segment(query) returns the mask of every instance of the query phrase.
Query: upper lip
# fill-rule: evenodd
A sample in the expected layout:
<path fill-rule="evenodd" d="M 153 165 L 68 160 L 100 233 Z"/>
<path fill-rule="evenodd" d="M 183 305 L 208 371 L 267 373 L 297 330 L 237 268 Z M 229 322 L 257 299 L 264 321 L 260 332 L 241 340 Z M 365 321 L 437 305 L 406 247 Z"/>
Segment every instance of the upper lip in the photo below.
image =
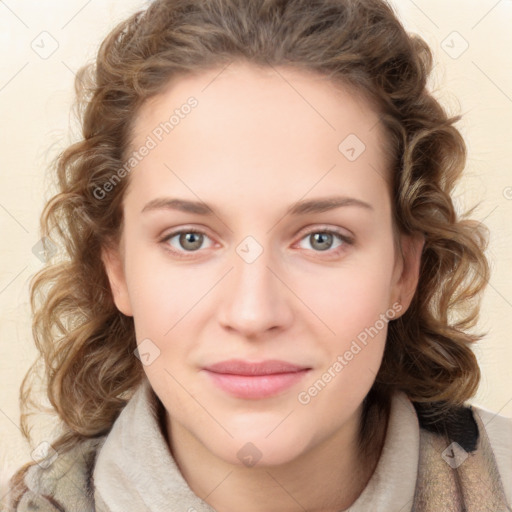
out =
<path fill-rule="evenodd" d="M 210 365 L 204 368 L 206 370 L 217 373 L 239 375 L 248 375 L 253 376 L 295 372 L 310 369 L 310 368 L 279 360 L 267 360 L 259 362 L 253 362 L 236 359 L 231 359 Z"/>

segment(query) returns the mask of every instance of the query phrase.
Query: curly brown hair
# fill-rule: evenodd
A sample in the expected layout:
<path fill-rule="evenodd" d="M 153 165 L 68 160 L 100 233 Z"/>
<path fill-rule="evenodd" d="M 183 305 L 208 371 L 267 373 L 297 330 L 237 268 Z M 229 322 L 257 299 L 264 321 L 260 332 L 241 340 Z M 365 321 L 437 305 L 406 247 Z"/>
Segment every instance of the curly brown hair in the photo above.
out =
<path fill-rule="evenodd" d="M 429 47 L 421 37 L 407 33 L 390 5 L 381 0 L 155 0 L 148 8 L 136 13 L 115 27 L 101 45 L 96 60 L 80 69 L 75 82 L 78 112 L 84 137 L 63 151 L 54 162 L 60 191 L 48 201 L 41 215 L 41 235 L 61 246 L 57 256 L 35 275 L 31 284 L 33 334 L 40 356 L 23 381 L 21 392 L 23 433 L 29 439 L 28 418 L 33 388 L 31 378 L 43 364 L 48 398 L 60 418 L 64 430 L 52 446 L 65 451 L 83 439 L 105 435 L 145 374 L 139 361 L 133 354 L 136 345 L 133 318 L 124 316 L 115 306 L 100 253 L 102 247 L 117 245 L 123 227 L 122 202 L 129 178 L 122 179 L 99 201 L 94 192 L 123 167 L 129 151 L 133 124 L 142 103 L 163 91 L 172 79 L 223 67 L 235 60 L 268 67 L 285 66 L 318 74 L 361 95 L 377 109 L 387 137 L 392 164 L 390 185 L 395 233 L 422 234 L 425 238 L 418 286 L 409 309 L 402 316 L 390 322 L 382 366 L 366 399 L 359 446 L 368 449 L 376 429 L 389 410 L 390 397 L 395 390 L 403 390 L 414 403 L 435 403 L 434 413 L 440 414 L 472 397 L 478 388 L 481 372 L 470 345 L 485 335 L 470 332 L 478 320 L 481 294 L 489 278 L 489 265 L 484 254 L 488 241 L 488 228 L 467 216 L 475 209 L 460 216 L 453 207 L 452 192 L 464 169 L 467 148 L 455 124 L 461 116 L 450 117 L 426 86 L 433 60 Z M 26 466 L 15 477 L 21 479 Z"/>

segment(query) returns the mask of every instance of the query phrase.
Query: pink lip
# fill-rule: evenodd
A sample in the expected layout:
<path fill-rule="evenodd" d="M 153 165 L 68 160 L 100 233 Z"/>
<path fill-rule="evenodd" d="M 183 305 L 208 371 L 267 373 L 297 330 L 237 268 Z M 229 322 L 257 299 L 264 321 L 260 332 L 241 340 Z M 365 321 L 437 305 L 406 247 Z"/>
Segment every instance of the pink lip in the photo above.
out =
<path fill-rule="evenodd" d="M 238 398 L 253 399 L 259 399 L 273 396 L 287 389 L 300 381 L 311 368 L 304 367 L 277 360 L 269 360 L 256 363 L 239 360 L 228 360 L 203 368 L 215 384 L 224 391 Z"/>

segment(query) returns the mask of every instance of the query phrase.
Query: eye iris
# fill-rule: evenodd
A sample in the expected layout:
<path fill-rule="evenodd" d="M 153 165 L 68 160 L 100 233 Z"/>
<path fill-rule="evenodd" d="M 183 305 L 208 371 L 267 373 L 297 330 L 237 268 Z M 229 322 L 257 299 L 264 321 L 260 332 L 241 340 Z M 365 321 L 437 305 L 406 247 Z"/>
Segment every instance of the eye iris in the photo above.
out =
<path fill-rule="evenodd" d="M 190 232 L 180 234 L 179 241 L 180 245 L 185 248 L 192 250 L 200 248 L 202 244 L 203 238 L 202 233 Z M 186 243 L 191 243 L 192 247 L 186 245 Z"/>
<path fill-rule="evenodd" d="M 312 247 L 315 247 L 317 241 L 321 244 L 315 248 L 317 248 L 322 251 L 328 249 L 332 244 L 333 234 L 320 232 L 310 235 L 310 239 L 312 240 Z"/>

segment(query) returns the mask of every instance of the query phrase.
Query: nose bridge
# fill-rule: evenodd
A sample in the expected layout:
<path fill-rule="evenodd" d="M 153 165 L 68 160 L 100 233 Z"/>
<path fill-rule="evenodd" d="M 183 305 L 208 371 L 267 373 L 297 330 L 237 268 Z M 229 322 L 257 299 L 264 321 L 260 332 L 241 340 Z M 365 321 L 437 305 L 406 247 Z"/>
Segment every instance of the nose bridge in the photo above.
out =
<path fill-rule="evenodd" d="M 252 236 L 248 236 L 236 246 L 232 260 L 234 269 L 229 274 L 219 310 L 220 318 L 222 323 L 247 335 L 265 331 L 271 328 L 284 325 L 291 317 L 290 311 L 286 296 L 286 288 L 274 274 L 276 271 L 274 267 L 279 267 L 270 248 L 266 247 Z"/>

